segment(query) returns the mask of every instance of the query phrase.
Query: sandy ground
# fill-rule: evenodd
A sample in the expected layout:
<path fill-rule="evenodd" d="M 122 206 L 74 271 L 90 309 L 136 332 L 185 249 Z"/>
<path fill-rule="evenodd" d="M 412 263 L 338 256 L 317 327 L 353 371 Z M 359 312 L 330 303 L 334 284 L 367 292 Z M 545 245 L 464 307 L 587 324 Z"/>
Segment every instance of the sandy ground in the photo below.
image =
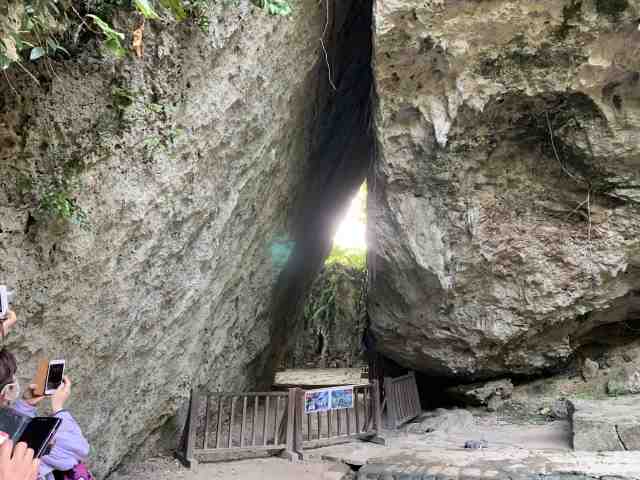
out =
<path fill-rule="evenodd" d="M 205 464 L 200 464 L 194 472 L 183 468 L 176 460 L 165 458 L 156 458 L 128 468 L 124 471 L 112 475 L 109 480 L 168 480 L 172 479 L 195 480 L 336 480 L 342 479 L 349 470 L 347 466 L 320 460 L 301 463 L 292 463 L 279 458 L 270 458 L 221 463 Z"/>

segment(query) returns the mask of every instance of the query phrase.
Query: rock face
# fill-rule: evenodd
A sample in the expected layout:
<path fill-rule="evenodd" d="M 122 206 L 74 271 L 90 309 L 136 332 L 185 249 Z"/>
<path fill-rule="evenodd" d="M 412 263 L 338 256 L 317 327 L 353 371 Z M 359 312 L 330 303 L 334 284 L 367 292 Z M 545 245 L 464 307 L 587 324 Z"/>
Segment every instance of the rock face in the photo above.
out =
<path fill-rule="evenodd" d="M 572 400 L 568 406 L 573 434 L 573 450 L 590 451 L 607 451 L 640 450 L 640 409 L 638 405 L 639 396 L 634 396 L 621 399 L 602 400 L 594 401 Z"/>
<path fill-rule="evenodd" d="M 543 0 L 538 2 L 498 1 L 402 1 L 377 2 L 375 9 L 375 74 L 378 97 L 378 163 L 369 180 L 369 224 L 371 285 L 368 307 L 373 329 L 381 351 L 401 364 L 434 375 L 471 379 L 511 374 L 536 374 L 562 365 L 581 346 L 617 341 L 617 337 L 633 337 L 640 309 L 640 112 L 639 1 L 609 2 Z"/>
<path fill-rule="evenodd" d="M 291 18 L 272 17 L 244 1 L 212 3 L 208 36 L 188 24 L 169 27 L 150 21 L 145 30 L 145 58 L 115 61 L 102 58 L 91 44 L 72 60 L 29 66 L 40 79 L 40 86 L 14 69 L 0 85 L 0 144 L 0 281 L 17 287 L 20 324 L 7 346 L 17 354 L 23 383 L 31 377 L 39 354 L 65 358 L 74 386 L 70 407 L 92 443 L 91 465 L 101 479 L 125 457 L 161 434 L 162 428 L 185 401 L 193 384 L 213 390 L 251 388 L 271 382 L 269 372 L 293 335 L 299 304 L 330 246 L 332 222 L 364 179 L 369 160 L 370 3 L 343 2 L 333 11 L 325 37 L 335 90 L 330 86 L 319 42 L 325 23 L 326 8 L 315 1 L 298 2 Z M 117 29 L 133 31 L 133 15 L 116 18 Z M 174 447 L 178 437 L 168 437 L 169 446 Z M 86 225 L 84 229 L 61 217 Z M 339 42 L 354 48 L 335 48 Z"/>
<path fill-rule="evenodd" d="M 303 317 L 303 329 L 285 359 L 285 368 L 295 368 L 358 367 L 364 363 L 364 355 L 361 350 L 361 341 L 365 324 L 363 290 L 366 271 L 339 264 L 331 264 L 324 269 L 314 283 L 311 294 L 305 305 Z"/>

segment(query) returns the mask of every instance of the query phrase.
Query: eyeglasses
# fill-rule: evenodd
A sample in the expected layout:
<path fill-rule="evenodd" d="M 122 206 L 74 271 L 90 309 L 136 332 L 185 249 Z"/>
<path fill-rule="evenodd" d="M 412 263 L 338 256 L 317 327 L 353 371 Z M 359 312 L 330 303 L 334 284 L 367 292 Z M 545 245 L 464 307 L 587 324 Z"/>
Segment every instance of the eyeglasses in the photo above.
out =
<path fill-rule="evenodd" d="M 20 386 L 17 380 L 14 375 L 11 383 L 4 385 L 0 391 L 0 395 L 6 400 L 11 401 L 15 401 L 19 398 L 20 394 Z"/>

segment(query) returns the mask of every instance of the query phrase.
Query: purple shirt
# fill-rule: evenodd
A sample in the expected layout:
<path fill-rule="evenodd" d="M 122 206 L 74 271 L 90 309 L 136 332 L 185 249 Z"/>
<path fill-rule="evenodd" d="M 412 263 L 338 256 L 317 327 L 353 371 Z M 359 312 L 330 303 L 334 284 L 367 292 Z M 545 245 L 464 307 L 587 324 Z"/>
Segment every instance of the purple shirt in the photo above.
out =
<path fill-rule="evenodd" d="M 83 461 L 88 457 L 89 451 L 89 444 L 83 435 L 79 426 L 75 420 L 69 412 L 63 410 L 53 415 L 62 420 L 61 424 L 54 438 L 54 444 L 49 454 L 42 457 L 39 468 L 39 478 L 46 480 L 54 480 L 54 476 L 51 472 L 54 470 L 66 471 L 72 468 L 81 461 Z M 21 400 L 17 400 L 12 408 L 20 414 L 32 417 L 36 417 L 36 407 L 32 406 Z"/>

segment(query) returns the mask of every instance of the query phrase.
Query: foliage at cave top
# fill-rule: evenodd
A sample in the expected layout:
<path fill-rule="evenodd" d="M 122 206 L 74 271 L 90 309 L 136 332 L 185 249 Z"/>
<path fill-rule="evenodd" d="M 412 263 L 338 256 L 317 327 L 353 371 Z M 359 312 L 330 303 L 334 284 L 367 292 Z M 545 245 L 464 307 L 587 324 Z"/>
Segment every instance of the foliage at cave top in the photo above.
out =
<path fill-rule="evenodd" d="M 173 22 L 180 22 L 191 18 L 201 29 L 208 29 L 208 7 L 217 0 L 9 0 L 0 4 L 0 70 L 5 70 L 15 65 L 26 71 L 25 63 L 49 56 L 61 55 L 70 56 L 70 46 L 78 47 L 83 43 L 79 41 L 80 34 L 89 33 L 101 38 L 104 49 L 119 58 L 125 56 L 129 50 L 123 45 L 126 35 L 114 28 L 110 21 L 116 10 L 137 12 L 150 21 Z M 292 10 L 287 0 L 249 0 L 255 5 L 272 15 L 288 16 Z"/>

